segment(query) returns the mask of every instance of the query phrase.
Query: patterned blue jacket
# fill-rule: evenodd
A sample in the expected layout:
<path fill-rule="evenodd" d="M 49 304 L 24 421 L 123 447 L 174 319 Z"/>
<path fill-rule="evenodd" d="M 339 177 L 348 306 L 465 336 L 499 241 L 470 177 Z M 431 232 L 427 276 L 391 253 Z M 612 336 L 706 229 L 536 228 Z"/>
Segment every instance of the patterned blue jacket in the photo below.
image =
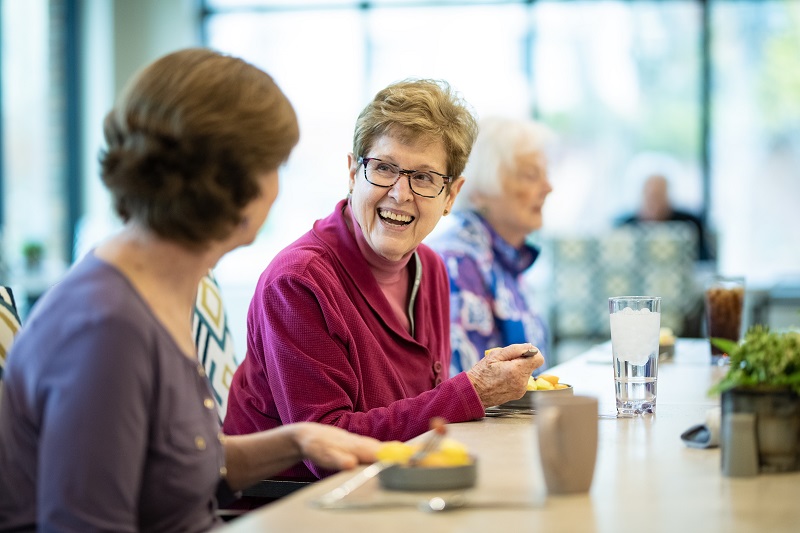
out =
<path fill-rule="evenodd" d="M 539 347 L 547 361 L 546 344 L 548 339 L 546 321 L 530 305 L 521 276 L 534 263 L 540 251 L 529 244 L 517 249 L 500 237 L 481 216 L 472 211 L 453 213 L 453 225 L 427 242 L 444 260 L 450 281 L 451 301 L 451 342 L 452 346 L 451 375 L 470 368 L 481 358 L 487 349 L 517 343 L 530 342 Z M 544 366 L 535 372 L 540 374 Z"/>

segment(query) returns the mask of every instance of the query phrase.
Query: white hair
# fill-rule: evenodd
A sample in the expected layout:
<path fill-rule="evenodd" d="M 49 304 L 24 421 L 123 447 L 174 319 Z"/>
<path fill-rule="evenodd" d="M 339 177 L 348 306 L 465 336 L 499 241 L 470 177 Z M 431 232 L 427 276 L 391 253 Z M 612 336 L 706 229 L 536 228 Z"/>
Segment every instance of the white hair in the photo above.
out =
<path fill-rule="evenodd" d="M 514 168 L 516 156 L 524 153 L 541 152 L 547 159 L 555 144 L 555 135 L 549 128 L 533 120 L 496 117 L 488 117 L 480 121 L 478 135 L 463 174 L 465 182 L 454 204 L 454 210 L 470 210 L 480 207 L 474 204 L 477 195 L 497 196 L 502 193 L 502 176 L 510 169 Z"/>

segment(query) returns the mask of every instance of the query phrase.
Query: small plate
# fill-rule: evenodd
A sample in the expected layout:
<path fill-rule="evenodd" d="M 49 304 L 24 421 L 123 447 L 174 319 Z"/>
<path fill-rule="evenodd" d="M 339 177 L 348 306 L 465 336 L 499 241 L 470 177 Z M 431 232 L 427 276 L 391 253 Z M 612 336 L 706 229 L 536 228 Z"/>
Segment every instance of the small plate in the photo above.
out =
<path fill-rule="evenodd" d="M 378 476 L 381 485 L 384 489 L 400 491 L 428 491 L 466 489 L 474 486 L 477 478 L 477 461 L 474 457 L 472 463 L 465 465 L 446 467 L 414 467 L 395 465 L 380 472 Z"/>
<path fill-rule="evenodd" d="M 510 401 L 500 405 L 503 408 L 532 408 L 532 402 L 536 395 L 545 394 L 555 394 L 562 395 L 560 394 L 573 395 L 574 391 L 572 386 L 568 384 L 564 384 L 568 386 L 564 389 L 544 390 L 526 391 L 522 398 Z"/>
<path fill-rule="evenodd" d="M 669 360 L 674 357 L 675 349 L 675 344 L 671 344 L 667 345 L 659 345 L 659 361 L 665 360 Z"/>

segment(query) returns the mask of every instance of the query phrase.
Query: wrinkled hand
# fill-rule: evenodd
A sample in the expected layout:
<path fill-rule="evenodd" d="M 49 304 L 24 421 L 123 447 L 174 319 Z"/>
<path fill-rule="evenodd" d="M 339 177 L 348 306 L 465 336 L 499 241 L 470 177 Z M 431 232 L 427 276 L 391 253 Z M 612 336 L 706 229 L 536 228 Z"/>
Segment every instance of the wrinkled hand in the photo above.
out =
<path fill-rule="evenodd" d="M 545 362 L 541 352 L 532 357 L 520 358 L 522 354 L 533 347 L 529 344 L 516 344 L 501 348 L 496 348 L 491 350 L 466 373 L 479 396 L 484 407 L 490 407 L 521 398 L 525 394 L 528 377 Z"/>
<path fill-rule="evenodd" d="M 337 427 L 314 423 L 297 423 L 295 431 L 295 441 L 303 457 L 311 460 L 318 465 L 324 468 L 337 470 L 350 469 L 361 463 L 371 463 L 376 461 L 375 455 L 380 444 L 379 440 L 354 434 Z"/>

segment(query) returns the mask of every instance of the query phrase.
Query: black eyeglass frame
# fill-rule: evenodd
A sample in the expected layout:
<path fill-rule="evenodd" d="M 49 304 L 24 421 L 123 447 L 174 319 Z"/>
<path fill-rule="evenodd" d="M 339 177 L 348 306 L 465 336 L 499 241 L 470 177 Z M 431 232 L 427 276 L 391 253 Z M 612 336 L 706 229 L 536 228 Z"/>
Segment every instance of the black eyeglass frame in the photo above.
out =
<path fill-rule="evenodd" d="M 392 188 L 402 176 L 406 174 L 409 184 L 410 190 L 416 195 L 427 198 L 437 198 L 452 181 L 453 177 L 431 170 L 424 171 L 416 170 L 403 169 L 396 165 L 382 160 L 378 158 L 372 158 L 359 156 L 358 163 L 363 166 L 364 172 L 365 180 L 371 184 L 383 188 Z M 398 177 L 391 185 L 381 185 L 370 181 L 367 175 L 367 164 L 372 160 L 381 162 L 398 168 Z M 411 183 L 411 176 L 417 173 L 425 173 L 436 174 L 444 179 L 444 183 L 438 193 L 433 196 L 422 194 L 416 191 Z"/>

